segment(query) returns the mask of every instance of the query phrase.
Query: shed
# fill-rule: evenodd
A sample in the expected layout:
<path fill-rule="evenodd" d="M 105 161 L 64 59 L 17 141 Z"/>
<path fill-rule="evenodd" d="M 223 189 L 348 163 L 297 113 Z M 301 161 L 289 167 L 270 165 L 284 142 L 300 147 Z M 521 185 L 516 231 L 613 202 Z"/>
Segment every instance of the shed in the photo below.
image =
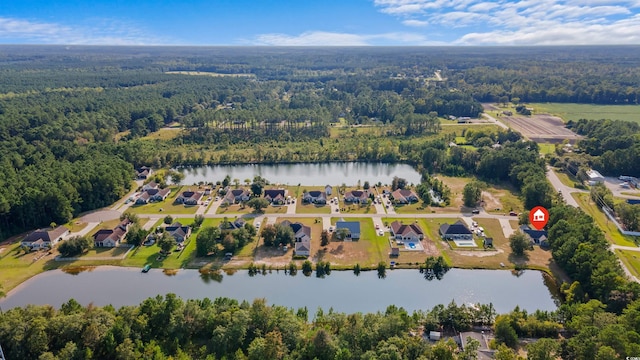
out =
<path fill-rule="evenodd" d="M 400 253 L 400 249 L 397 247 L 392 247 L 391 250 L 390 256 L 394 257 L 398 257 Z"/>
<path fill-rule="evenodd" d="M 439 341 L 441 338 L 441 332 L 434 331 L 430 331 L 429 334 L 429 339 L 433 341 Z"/>

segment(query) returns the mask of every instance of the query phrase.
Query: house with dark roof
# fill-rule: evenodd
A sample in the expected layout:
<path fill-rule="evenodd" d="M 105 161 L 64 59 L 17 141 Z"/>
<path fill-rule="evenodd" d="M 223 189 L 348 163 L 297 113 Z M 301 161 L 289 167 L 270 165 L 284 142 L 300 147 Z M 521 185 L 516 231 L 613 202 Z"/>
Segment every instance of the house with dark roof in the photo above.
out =
<path fill-rule="evenodd" d="M 95 247 L 117 247 L 124 239 L 129 229 L 131 223 L 129 219 L 125 219 L 114 228 L 112 229 L 100 229 L 93 235 Z"/>
<path fill-rule="evenodd" d="M 304 203 L 325 205 L 327 201 L 327 194 L 323 191 L 308 191 L 303 194 L 303 196 L 302 200 Z"/>
<path fill-rule="evenodd" d="M 471 232 L 468 228 L 462 221 L 458 220 L 455 224 L 442 224 L 439 229 L 439 232 L 443 239 L 450 240 L 472 240 L 473 236 Z"/>
<path fill-rule="evenodd" d="M 281 205 L 285 204 L 286 199 L 285 194 L 286 196 L 286 190 L 284 189 L 267 189 L 269 190 L 264 190 L 264 198 L 268 200 L 272 205 Z"/>
<path fill-rule="evenodd" d="M 197 205 L 201 198 L 202 198 L 203 194 L 202 192 L 187 190 L 182 193 L 176 198 L 175 202 L 179 204 L 192 205 Z"/>
<path fill-rule="evenodd" d="M 240 218 L 237 218 L 233 221 L 221 222 L 219 226 L 221 230 L 234 230 L 242 228 L 245 226 L 246 222 L 244 219 L 239 217 Z"/>
<path fill-rule="evenodd" d="M 70 233 L 69 229 L 63 226 L 58 226 L 57 228 L 51 229 L 46 230 L 40 229 L 34 231 L 29 234 L 21 241 L 21 245 L 31 248 L 31 250 L 34 250 L 46 248 L 51 248 L 54 246 L 66 236 Z"/>
<path fill-rule="evenodd" d="M 179 244 L 183 242 L 190 237 L 191 233 L 191 227 L 183 225 L 179 222 L 174 222 L 172 225 L 165 227 L 165 231 L 169 233 L 175 240 Z"/>
<path fill-rule="evenodd" d="M 151 168 L 146 166 L 142 166 L 137 169 L 136 170 L 136 178 L 139 180 L 146 180 L 152 172 Z"/>
<path fill-rule="evenodd" d="M 356 204 L 366 204 L 369 198 L 369 191 L 367 190 L 353 190 L 345 193 L 344 198 L 345 203 Z"/>
<path fill-rule="evenodd" d="M 250 194 L 249 190 L 242 188 L 235 189 L 231 189 L 227 187 L 225 196 L 222 201 L 223 204 L 231 205 L 232 204 L 237 204 L 248 201 L 250 198 Z"/>
<path fill-rule="evenodd" d="M 298 222 L 293 223 L 288 220 L 284 220 L 280 225 L 288 226 L 292 229 L 294 233 L 295 245 L 295 255 L 310 256 L 311 246 L 311 229 L 310 227 Z"/>
<path fill-rule="evenodd" d="M 408 204 L 416 202 L 418 202 L 419 199 L 415 192 L 411 190 L 407 189 L 398 189 L 394 191 L 393 191 L 391 195 L 393 199 L 396 204 Z"/>
<path fill-rule="evenodd" d="M 336 222 L 335 233 L 340 233 L 342 228 L 346 230 L 346 236 L 343 240 L 347 241 L 354 240 L 359 240 L 361 235 L 360 223 L 356 221 L 346 221 L 342 220 Z"/>
<path fill-rule="evenodd" d="M 137 198 L 135 203 L 139 205 L 144 204 L 151 202 L 164 201 L 171 191 L 169 188 L 162 189 L 156 188 L 151 188 L 141 193 L 141 195 Z"/>
<path fill-rule="evenodd" d="M 409 241 L 419 241 L 424 239 L 424 232 L 419 225 L 415 223 L 409 224 L 403 224 L 398 221 L 394 221 L 390 226 L 391 231 L 393 235 L 396 240 Z"/>
<path fill-rule="evenodd" d="M 548 232 L 545 230 L 538 230 L 530 228 L 528 225 L 520 225 L 520 229 L 531 242 L 533 244 L 544 246 L 548 246 Z"/>

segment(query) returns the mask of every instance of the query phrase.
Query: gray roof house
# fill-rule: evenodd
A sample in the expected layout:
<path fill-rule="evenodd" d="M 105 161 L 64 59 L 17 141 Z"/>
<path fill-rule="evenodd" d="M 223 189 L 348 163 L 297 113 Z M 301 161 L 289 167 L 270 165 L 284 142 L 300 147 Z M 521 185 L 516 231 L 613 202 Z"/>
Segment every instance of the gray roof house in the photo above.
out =
<path fill-rule="evenodd" d="M 391 195 L 393 198 L 395 203 L 402 204 L 407 204 L 411 203 L 418 202 L 419 198 L 418 197 L 415 193 L 414 191 L 407 189 L 398 189 L 394 191 L 393 191 Z"/>
<path fill-rule="evenodd" d="M 451 240 L 472 240 L 473 238 L 471 231 L 467 227 L 462 221 L 458 220 L 455 224 L 448 224 L 446 223 L 441 225 L 439 230 L 440 234 L 444 239 Z"/>
<path fill-rule="evenodd" d="M 235 189 L 231 189 L 227 188 L 227 191 L 223 199 L 222 203 L 228 204 L 232 204 L 244 202 L 248 201 L 250 198 L 250 194 L 248 190 L 243 188 Z"/>
<path fill-rule="evenodd" d="M 530 239 L 531 243 L 543 246 L 548 246 L 548 232 L 545 230 L 538 230 L 532 229 L 527 225 L 521 225 L 520 230 Z"/>
<path fill-rule="evenodd" d="M 190 190 L 186 190 L 188 191 L 185 191 L 176 198 L 175 202 L 179 204 L 192 205 L 197 205 L 203 195 L 203 193 L 199 192 L 195 192 Z"/>
<path fill-rule="evenodd" d="M 267 189 L 269 190 L 264 190 L 264 196 L 270 203 L 275 204 L 281 205 L 285 203 L 286 198 L 285 197 L 286 193 L 286 189 Z"/>
<path fill-rule="evenodd" d="M 290 227 L 294 231 L 295 245 L 295 255 L 310 256 L 311 244 L 311 229 L 310 227 L 298 222 L 293 223 L 288 220 L 284 220 L 280 225 L 285 225 Z"/>
<path fill-rule="evenodd" d="M 335 232 L 337 233 L 341 229 L 347 229 L 347 237 L 343 240 L 356 240 L 360 239 L 361 231 L 360 227 L 360 223 L 356 221 L 346 221 L 342 220 L 336 222 L 336 228 Z"/>
<path fill-rule="evenodd" d="M 367 190 L 353 190 L 345 193 L 344 197 L 344 201 L 347 203 L 351 203 L 360 204 L 366 203 L 369 197 L 369 191 Z"/>
<path fill-rule="evenodd" d="M 22 240 L 21 245 L 29 247 L 32 249 L 49 248 L 54 246 L 66 236 L 70 233 L 69 229 L 63 226 L 59 226 L 55 228 L 48 230 L 44 230 L 38 229 L 29 234 Z"/>
<path fill-rule="evenodd" d="M 191 234 L 191 227 L 182 225 L 180 222 L 176 222 L 171 225 L 166 227 L 165 229 L 176 241 L 179 244 L 183 242 L 188 239 Z"/>
<path fill-rule="evenodd" d="M 302 201 L 306 203 L 321 204 L 326 204 L 327 200 L 327 196 L 325 192 L 323 191 L 309 191 L 303 194 L 303 196 Z"/>

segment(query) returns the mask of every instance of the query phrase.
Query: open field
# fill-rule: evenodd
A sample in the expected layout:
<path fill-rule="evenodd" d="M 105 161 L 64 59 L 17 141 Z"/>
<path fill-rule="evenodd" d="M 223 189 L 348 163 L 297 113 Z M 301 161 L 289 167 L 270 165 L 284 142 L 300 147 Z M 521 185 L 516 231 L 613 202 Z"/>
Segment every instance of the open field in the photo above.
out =
<path fill-rule="evenodd" d="M 511 128 L 521 133 L 526 137 L 534 141 L 542 143 L 559 143 L 566 139 L 573 143 L 577 142 L 581 137 L 570 130 L 564 127 L 564 123 L 561 118 L 549 115 L 538 115 L 526 116 L 515 115 L 511 116 L 501 116 L 500 119 Z"/>
<path fill-rule="evenodd" d="M 640 278 L 640 252 L 625 250 L 616 249 L 615 252 L 634 276 Z"/>
<path fill-rule="evenodd" d="M 617 228 L 595 204 L 590 200 L 589 194 L 583 193 L 572 193 L 572 195 L 584 211 L 588 214 L 593 217 L 597 225 L 603 230 L 608 241 L 620 246 L 636 246 L 636 245 L 632 237 L 621 234 Z"/>
<path fill-rule="evenodd" d="M 564 121 L 584 119 L 593 119 L 595 120 L 606 119 L 630 121 L 640 123 L 640 105 L 598 105 L 586 104 L 564 103 L 532 103 L 531 106 L 535 109 L 536 113 L 546 112 L 562 118 Z"/>
<path fill-rule="evenodd" d="M 162 128 L 155 132 L 149 134 L 139 139 L 142 140 L 160 140 L 162 141 L 171 140 L 177 137 L 181 134 L 182 129 L 178 128 Z"/>
<path fill-rule="evenodd" d="M 571 175 L 564 171 L 557 169 L 553 168 L 557 176 L 564 185 L 573 188 L 575 184 L 580 182 L 572 175 Z"/>
<path fill-rule="evenodd" d="M 399 214 L 418 214 L 431 213 L 431 208 L 428 206 L 424 206 L 423 201 L 419 201 L 409 204 L 404 204 L 394 205 L 394 210 Z"/>

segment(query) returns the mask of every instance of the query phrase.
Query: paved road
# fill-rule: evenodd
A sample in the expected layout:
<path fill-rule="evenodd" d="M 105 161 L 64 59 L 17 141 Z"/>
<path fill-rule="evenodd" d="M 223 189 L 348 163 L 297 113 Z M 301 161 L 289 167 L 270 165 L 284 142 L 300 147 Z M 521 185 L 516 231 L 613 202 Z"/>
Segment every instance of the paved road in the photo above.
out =
<path fill-rule="evenodd" d="M 487 119 L 491 122 L 501 127 L 506 130 L 510 129 L 509 128 L 509 127 L 500 121 L 497 120 L 497 119 L 486 113 L 483 113 L 482 116 Z"/>
<path fill-rule="evenodd" d="M 73 232 L 69 234 L 68 234 L 66 238 L 69 238 L 77 236 L 83 236 L 87 234 L 97 226 L 101 223 L 98 222 L 89 222 L 86 227 L 81 230 L 77 232 Z"/>
<path fill-rule="evenodd" d="M 553 169 L 549 166 L 547 166 L 547 170 L 546 174 L 547 178 L 550 182 L 556 191 L 560 192 L 564 199 L 567 204 L 574 207 L 580 207 L 576 201 L 571 194 L 577 192 L 586 192 L 584 191 L 569 187 L 563 184 Z"/>
<path fill-rule="evenodd" d="M 636 282 L 640 283 L 640 279 L 633 274 L 626 266 L 619 257 L 618 260 L 623 270 L 628 277 L 630 279 L 631 279 Z M 615 249 L 634 251 L 640 252 L 640 248 L 636 247 L 623 246 L 612 244 L 610 246 L 610 251 L 614 253 L 615 255 Z"/>

